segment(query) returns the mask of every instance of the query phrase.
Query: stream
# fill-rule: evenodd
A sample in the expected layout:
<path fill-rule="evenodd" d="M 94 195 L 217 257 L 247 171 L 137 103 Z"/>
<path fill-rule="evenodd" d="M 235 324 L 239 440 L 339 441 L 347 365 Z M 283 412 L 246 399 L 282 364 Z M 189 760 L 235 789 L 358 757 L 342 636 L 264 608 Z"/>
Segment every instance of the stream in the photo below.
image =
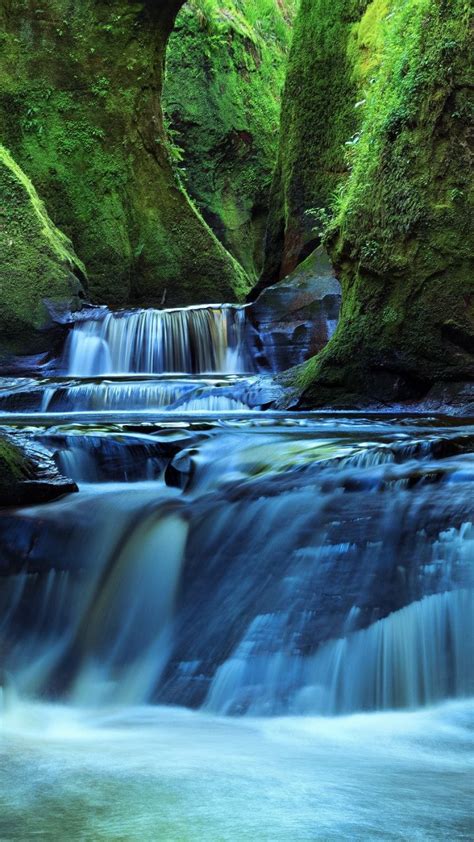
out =
<path fill-rule="evenodd" d="M 278 387 L 256 358 L 256 338 L 247 326 L 245 307 L 217 306 L 165 311 L 98 312 L 75 323 L 55 369 L 42 376 L 0 380 L 0 423 L 2 430 L 50 455 L 62 473 L 76 482 L 80 491 L 44 505 L 0 512 L 0 839 L 205 841 L 238 840 L 467 840 L 472 838 L 474 650 L 474 421 L 468 418 L 397 412 L 290 412 L 272 408 Z"/>

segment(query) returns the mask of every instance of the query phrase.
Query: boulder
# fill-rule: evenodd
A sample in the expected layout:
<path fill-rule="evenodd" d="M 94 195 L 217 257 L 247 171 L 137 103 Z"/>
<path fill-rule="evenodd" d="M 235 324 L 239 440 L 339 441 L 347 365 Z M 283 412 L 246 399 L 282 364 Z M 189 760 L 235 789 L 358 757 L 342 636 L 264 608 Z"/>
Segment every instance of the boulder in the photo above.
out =
<path fill-rule="evenodd" d="M 13 436 L 1 435 L 0 440 L 0 507 L 12 507 L 32 505 L 50 501 L 69 493 L 77 491 L 77 485 L 71 480 L 61 475 L 55 465 L 51 457 L 43 447 L 29 443 L 28 445 L 20 438 L 16 440 Z"/>
<path fill-rule="evenodd" d="M 272 371 L 279 371 L 303 362 L 323 348 L 331 338 L 337 324 L 341 302 L 341 290 L 325 251 L 320 246 L 287 277 L 272 286 L 266 288 L 249 308 L 249 319 L 257 334 L 256 343 L 258 348 L 257 361 L 263 367 L 270 367 Z"/>

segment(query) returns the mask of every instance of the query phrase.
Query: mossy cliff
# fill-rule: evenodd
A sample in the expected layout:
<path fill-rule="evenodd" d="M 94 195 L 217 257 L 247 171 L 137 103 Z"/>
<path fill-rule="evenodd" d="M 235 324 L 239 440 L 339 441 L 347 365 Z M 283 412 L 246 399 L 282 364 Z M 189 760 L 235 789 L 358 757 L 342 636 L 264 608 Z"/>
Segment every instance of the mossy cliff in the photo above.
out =
<path fill-rule="evenodd" d="M 88 272 L 91 299 L 117 306 L 127 303 L 159 304 L 165 298 L 170 305 L 243 296 L 247 285 L 245 274 L 217 240 L 188 199 L 174 173 L 162 117 L 161 96 L 166 43 L 183 0 L 165 0 L 161 3 L 93 0 L 72 4 L 67 0 L 0 0 L 0 137 L 38 189 L 54 222 L 71 238 Z"/>
<path fill-rule="evenodd" d="M 2 353 L 31 353 L 47 350 L 50 340 L 45 331 L 67 311 L 79 309 L 84 292 L 79 279 L 84 279 L 84 268 L 74 253 L 71 243 L 53 224 L 31 182 L 4 147 L 0 146 L 0 316 Z"/>
<path fill-rule="evenodd" d="M 301 35 L 306 18 L 315 39 L 311 47 L 327 65 L 334 82 L 333 42 L 317 19 L 326 20 L 330 8 L 353 13 L 359 5 L 360 19 L 345 24 L 343 80 L 334 89 L 335 98 L 342 96 L 346 107 L 337 106 L 338 115 L 346 114 L 344 131 L 323 132 L 318 148 L 306 142 L 306 171 L 283 167 L 284 177 L 278 189 L 294 192 L 311 163 L 319 175 L 295 216 L 302 228 L 306 210 L 316 207 L 328 209 L 332 216 L 324 236 L 343 288 L 341 321 L 333 339 L 321 353 L 291 377 L 303 393 L 302 404 L 312 406 L 329 402 L 350 403 L 366 396 L 386 400 L 420 398 L 436 381 L 466 381 L 474 376 L 474 284 L 469 263 L 470 240 L 469 123 L 469 21 L 467 0 L 375 0 L 371 3 L 302 2 L 292 66 L 304 73 L 308 58 Z M 312 111 L 306 111 L 312 77 L 298 91 L 288 86 L 286 111 L 306 114 L 310 139 L 314 121 L 327 122 L 319 78 L 313 77 L 315 103 Z M 280 162 L 285 160 L 285 149 L 299 150 L 304 141 L 289 128 L 286 137 L 284 121 Z M 338 178 L 335 166 L 326 172 L 324 164 L 333 155 L 342 162 Z"/>
<path fill-rule="evenodd" d="M 291 34 L 291 26 L 298 0 L 189 0 L 178 15 L 168 48 L 163 102 L 173 141 L 173 153 L 186 187 L 214 232 L 255 282 L 262 268 L 264 235 L 270 188 L 277 153 L 281 98 Z"/>
<path fill-rule="evenodd" d="M 278 159 L 272 186 L 271 207 L 267 228 L 264 269 L 261 286 L 270 284 L 290 273 L 301 260 L 308 256 L 318 242 L 313 210 L 327 209 L 334 192 L 347 172 L 343 145 L 355 132 L 358 120 L 357 111 L 354 107 L 358 97 L 350 46 L 355 38 L 362 11 L 369 0 L 302 0 L 295 23 L 284 93 Z"/>

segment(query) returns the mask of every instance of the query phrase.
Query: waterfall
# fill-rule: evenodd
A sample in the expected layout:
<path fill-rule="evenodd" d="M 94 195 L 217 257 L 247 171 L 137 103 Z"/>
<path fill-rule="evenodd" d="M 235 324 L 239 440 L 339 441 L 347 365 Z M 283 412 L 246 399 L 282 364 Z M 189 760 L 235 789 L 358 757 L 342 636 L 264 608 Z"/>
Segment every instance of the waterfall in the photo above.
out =
<path fill-rule="evenodd" d="M 115 412 L 138 410 L 142 412 L 160 410 L 183 412 L 212 412 L 245 411 L 249 409 L 248 403 L 240 399 L 239 392 L 232 380 L 203 382 L 189 377 L 174 381 L 166 379 L 159 381 L 150 380 L 143 382 L 86 382 L 63 385 L 51 385 L 44 389 L 41 406 L 41 412 L 56 412 L 60 411 L 79 412 Z"/>
<path fill-rule="evenodd" d="M 313 714 L 331 716 L 356 712 L 425 706 L 473 693 L 472 628 L 474 529 L 472 524 L 473 436 L 470 420 L 415 419 L 390 414 L 262 412 L 280 387 L 256 372 L 248 349 L 254 340 L 245 307 L 218 305 L 177 310 L 98 311 L 73 326 L 62 363 L 67 375 L 7 380 L 0 392 L 0 407 L 11 434 L 27 440 L 79 486 L 79 493 L 41 508 L 0 513 L 0 650 L 3 671 L 22 696 L 73 700 L 76 704 L 155 703 L 202 708 L 217 714 L 250 715 Z"/>
<path fill-rule="evenodd" d="M 224 714 L 245 710 L 253 715 L 290 711 L 296 713 L 333 715 L 365 710 L 385 710 L 397 708 L 414 708 L 435 703 L 446 698 L 468 696 L 474 692 L 474 672 L 472 668 L 472 653 L 474 646 L 474 591 L 459 591 L 434 595 L 412 604 L 365 629 L 322 645 L 315 655 L 307 658 L 283 651 L 267 656 L 260 654 L 261 638 L 279 630 L 278 618 L 270 615 L 256 618 L 234 655 L 219 668 L 213 680 L 206 704 L 207 709 Z"/>
<path fill-rule="evenodd" d="M 77 322 L 70 334 L 65 351 L 64 365 L 68 374 L 78 376 L 95 376 L 109 374 L 140 373 L 144 374 L 175 373 L 240 373 L 252 371 L 251 359 L 246 346 L 246 323 L 245 308 L 228 305 L 221 305 L 170 310 L 145 310 L 113 313 L 107 312 L 99 317 Z"/>
<path fill-rule="evenodd" d="M 395 441 L 396 468 L 418 479 L 410 485 L 401 480 L 380 441 L 372 459 L 360 457 L 368 446 L 364 424 L 357 444 L 320 435 L 300 422 L 286 425 L 262 420 L 260 427 L 249 420 L 194 425 L 172 422 L 149 431 L 54 429 L 37 433 L 42 445 L 55 453 L 58 464 L 82 485 L 80 493 L 45 507 L 1 516 L 0 571 L 4 571 L 0 597 L 1 639 L 8 641 L 3 666 L 22 694 L 64 696 L 80 703 L 149 702 L 196 706 L 221 714 L 343 714 L 357 711 L 424 706 L 473 692 L 472 621 L 474 531 L 465 458 L 448 459 L 444 481 L 428 447 L 418 448 L 415 437 L 403 446 Z"/>

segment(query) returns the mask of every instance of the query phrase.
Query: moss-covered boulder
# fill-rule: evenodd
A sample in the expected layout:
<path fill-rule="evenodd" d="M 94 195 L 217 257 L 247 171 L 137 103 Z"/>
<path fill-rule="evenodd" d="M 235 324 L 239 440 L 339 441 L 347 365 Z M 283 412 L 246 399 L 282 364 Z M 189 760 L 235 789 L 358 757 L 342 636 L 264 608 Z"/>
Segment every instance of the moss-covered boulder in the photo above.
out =
<path fill-rule="evenodd" d="M 31 182 L 4 147 L 0 146 L 0 360 L 10 353 L 33 353 L 46 350 L 50 341 L 48 330 L 57 322 L 63 321 L 71 311 L 80 309 L 84 292 L 79 278 L 84 278 L 84 268 L 74 253 L 71 243 L 54 225 Z"/>
<path fill-rule="evenodd" d="M 9 436 L 0 435 L 0 507 L 5 507 L 31 505 L 50 501 L 69 493 L 77 491 L 77 486 L 73 481 L 62 476 L 58 471 L 51 457 L 40 448 L 36 448 L 30 443 L 27 448 L 20 446 Z"/>
<path fill-rule="evenodd" d="M 313 157 L 313 167 L 321 173 L 322 193 L 310 190 L 296 216 L 302 226 L 306 209 L 326 203 L 330 186 L 339 185 L 330 205 L 333 218 L 324 236 L 343 289 L 342 315 L 336 334 L 324 350 L 295 375 L 295 381 L 303 393 L 302 406 L 334 402 L 349 405 L 362 397 L 384 400 L 417 399 L 427 393 L 434 383 L 466 381 L 474 377 L 474 284 L 469 257 L 470 248 L 469 113 L 469 30 L 468 3 L 463 0 L 404 0 L 374 0 L 370 3 L 303 2 L 292 66 L 302 74 L 310 73 L 302 28 L 318 14 L 322 19 L 338 6 L 352 13 L 340 45 L 344 58 L 342 76 L 333 75 L 334 97 L 342 94 L 346 109 L 338 105 L 338 113 L 356 115 L 346 119 L 344 132 L 324 132 L 317 153 L 290 127 L 287 139 L 283 128 L 282 146 Z M 309 123 L 329 121 L 326 113 L 307 112 L 309 77 L 306 87 L 286 89 L 293 94 L 287 106 L 292 113 L 304 114 Z M 311 47 L 334 74 L 334 41 L 321 26 Z M 321 165 L 331 155 L 343 162 L 339 178 L 328 180 Z M 285 169 L 285 188 L 297 191 L 298 171 Z M 320 82 L 313 76 L 314 92 L 319 97 Z M 358 5 L 359 20 L 352 20 Z"/>
<path fill-rule="evenodd" d="M 54 222 L 71 238 L 88 271 L 90 296 L 96 301 L 118 306 L 130 302 L 150 305 L 190 303 L 243 296 L 248 284 L 245 274 L 218 241 L 196 211 L 174 175 L 162 117 L 161 98 L 166 43 L 183 0 L 130 2 L 126 0 L 87 0 L 72 5 L 68 0 L 0 0 L 0 137 L 38 189 Z"/>
<path fill-rule="evenodd" d="M 212 229 L 254 281 L 262 269 L 264 233 L 268 209 L 269 192 L 277 153 L 281 98 L 296 0 L 189 0 L 179 14 L 168 47 L 163 101 L 173 143 L 172 148 L 176 164 L 182 172 L 185 185 Z"/>

